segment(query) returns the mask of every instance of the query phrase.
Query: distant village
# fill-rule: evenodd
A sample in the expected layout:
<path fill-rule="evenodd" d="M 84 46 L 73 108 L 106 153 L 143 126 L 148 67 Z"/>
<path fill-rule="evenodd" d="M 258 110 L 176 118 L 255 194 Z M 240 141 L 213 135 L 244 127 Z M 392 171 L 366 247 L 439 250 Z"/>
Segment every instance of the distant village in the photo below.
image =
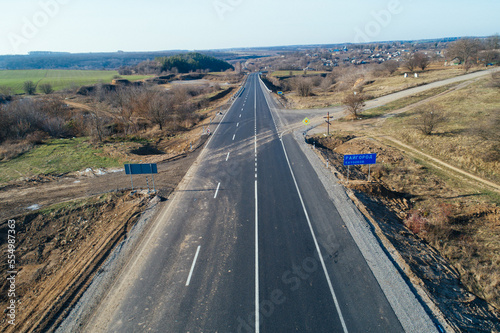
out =
<path fill-rule="evenodd" d="M 445 52 L 448 42 L 407 43 L 399 42 L 393 42 L 391 43 L 367 44 L 350 44 L 339 47 L 328 48 L 300 49 L 279 52 L 273 56 L 269 56 L 255 59 L 248 59 L 243 66 L 243 70 L 277 71 L 282 70 L 325 71 L 331 71 L 335 67 L 355 66 L 373 64 L 381 64 L 388 61 L 404 62 L 408 55 L 420 52 L 428 56 L 431 61 L 437 61 L 441 60 L 446 65 L 458 65 L 460 61 L 446 61 Z"/>

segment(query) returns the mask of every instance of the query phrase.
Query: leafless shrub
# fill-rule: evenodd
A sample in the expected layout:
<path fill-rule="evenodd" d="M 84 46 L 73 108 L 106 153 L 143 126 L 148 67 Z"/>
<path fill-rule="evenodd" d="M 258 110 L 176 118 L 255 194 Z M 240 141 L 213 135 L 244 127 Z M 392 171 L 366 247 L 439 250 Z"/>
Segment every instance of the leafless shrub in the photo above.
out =
<path fill-rule="evenodd" d="M 322 81 L 323 81 L 321 76 L 314 76 L 311 80 L 312 85 L 315 87 L 319 87 L 321 85 Z"/>
<path fill-rule="evenodd" d="M 105 125 L 110 123 L 110 119 L 101 114 L 95 111 L 88 111 L 84 116 L 86 127 L 86 134 L 92 138 L 96 142 L 102 142 L 106 136 L 110 135 L 110 129 Z"/>
<path fill-rule="evenodd" d="M 362 112 L 365 105 L 365 103 L 366 97 L 361 93 L 353 93 L 351 92 L 346 94 L 342 100 L 342 102 L 345 106 L 346 110 L 350 115 L 354 117 L 358 117 L 361 112 Z"/>
<path fill-rule="evenodd" d="M 489 144 L 489 148 L 490 147 L 483 157 L 486 162 L 500 161 L 500 110 L 493 110 L 488 117 L 480 121 L 473 124 L 470 130 L 471 134 L 476 136 L 481 140 L 482 144 Z"/>
<path fill-rule="evenodd" d="M 9 143 L 5 143 L 0 146 L 0 160 L 7 161 L 15 158 L 23 154 L 33 148 L 33 145 L 26 141 L 20 141 L 22 142 Z"/>
<path fill-rule="evenodd" d="M 28 134 L 25 141 L 29 143 L 31 145 L 37 145 L 42 144 L 46 139 L 47 141 L 48 137 L 47 133 L 40 131 L 35 131 L 35 132 Z"/>
<path fill-rule="evenodd" d="M 309 78 L 297 78 L 294 83 L 299 96 L 304 97 L 308 97 L 310 96 L 312 92 L 312 88 L 313 84 Z"/>
<path fill-rule="evenodd" d="M 382 67 L 391 75 L 395 73 L 399 68 L 399 63 L 393 60 L 391 60 L 383 63 Z"/>
<path fill-rule="evenodd" d="M 45 98 L 40 100 L 26 99 L 19 100 L 0 107 L 0 116 L 2 120 L 0 124 L 0 142 L 11 140 L 23 140 L 29 135 L 38 131 L 44 132 L 52 136 L 57 137 L 71 135 L 71 127 L 67 125 L 71 119 L 71 115 L 63 106 L 60 100 L 56 98 Z"/>
<path fill-rule="evenodd" d="M 66 123 L 62 118 L 54 117 L 48 117 L 42 121 L 41 125 L 41 129 L 52 137 L 56 138 L 65 136 L 67 134 L 67 130 Z"/>
<path fill-rule="evenodd" d="M 415 128 L 425 135 L 429 135 L 433 133 L 437 128 L 437 127 L 443 123 L 447 120 L 442 111 L 437 105 L 433 104 L 429 104 L 424 106 L 417 108 L 415 112 L 416 116 L 413 120 L 413 124 Z"/>
<path fill-rule="evenodd" d="M 336 79 L 334 75 L 330 74 L 323 78 L 323 79 L 320 86 L 321 90 L 325 91 L 325 92 L 330 90 L 332 87 L 332 85 L 336 83 Z"/>
<path fill-rule="evenodd" d="M 38 87 L 40 91 L 47 95 L 51 94 L 55 91 L 50 83 L 43 83 L 45 84 L 40 84 Z"/>
<path fill-rule="evenodd" d="M 418 211 L 413 211 L 408 214 L 408 216 L 404 222 L 405 226 L 411 231 L 415 234 L 420 235 L 421 235 L 426 232 L 429 222 L 423 215 L 422 212 Z"/>

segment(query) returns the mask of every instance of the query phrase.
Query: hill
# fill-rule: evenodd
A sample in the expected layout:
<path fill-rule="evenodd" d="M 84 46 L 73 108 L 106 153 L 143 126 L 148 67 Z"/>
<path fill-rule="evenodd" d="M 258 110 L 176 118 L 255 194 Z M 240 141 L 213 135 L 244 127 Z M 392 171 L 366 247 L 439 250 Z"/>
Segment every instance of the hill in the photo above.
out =
<path fill-rule="evenodd" d="M 180 73 L 188 73 L 192 71 L 203 70 L 207 70 L 210 72 L 215 72 L 224 71 L 230 69 L 234 69 L 234 67 L 225 61 L 218 59 L 217 58 L 199 53 L 189 53 L 167 57 L 158 58 L 156 59 L 160 64 L 162 72 L 172 71 L 175 67 Z"/>

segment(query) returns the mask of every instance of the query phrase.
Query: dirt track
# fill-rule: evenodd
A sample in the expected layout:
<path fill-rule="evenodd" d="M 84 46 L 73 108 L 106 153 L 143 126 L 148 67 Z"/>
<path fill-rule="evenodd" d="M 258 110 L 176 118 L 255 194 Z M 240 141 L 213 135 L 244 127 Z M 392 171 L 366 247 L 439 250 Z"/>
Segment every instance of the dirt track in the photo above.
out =
<path fill-rule="evenodd" d="M 121 189 L 131 189 L 131 183 L 130 176 L 126 176 L 124 171 L 112 172 L 102 175 L 94 175 L 100 171 L 96 170 L 77 175 L 77 173 L 61 177 L 51 176 L 39 176 L 23 182 L 15 182 L 0 188 L 0 219 L 5 219 L 28 212 L 28 208 L 36 204 L 41 208 L 60 202 L 91 196 Z M 197 156 L 198 152 L 182 155 L 165 162 L 159 164 L 159 172 L 155 177 L 155 186 L 161 190 L 161 195 L 167 197 L 175 188 L 185 173 L 187 168 L 193 163 Z M 147 188 L 146 176 L 134 176 L 134 188 Z M 149 184 L 152 190 L 152 179 L 148 176 Z"/>
<path fill-rule="evenodd" d="M 380 139 L 389 141 L 396 144 L 404 149 L 406 153 L 410 153 L 412 155 L 416 155 L 421 158 L 422 156 L 431 161 L 434 167 L 441 168 L 443 167 L 452 171 L 459 174 L 475 180 L 494 189 L 495 191 L 500 192 L 500 185 L 481 178 L 463 170 L 453 166 L 429 155 L 418 150 L 392 137 L 388 136 L 381 136 Z"/>
<path fill-rule="evenodd" d="M 130 188 L 130 177 L 121 172 L 97 176 L 92 173 L 79 176 L 51 177 L 38 177 L 34 180 L 12 184 L 0 190 L 0 206 L 2 219 L 13 218 L 17 221 L 19 235 L 16 253 L 21 270 L 16 281 L 18 294 L 23 295 L 18 306 L 16 332 L 36 332 L 54 326 L 85 289 L 94 274 L 115 246 L 126 237 L 128 232 L 149 203 L 149 196 L 137 194 L 133 197 L 129 196 L 130 191 L 119 191 L 115 193 L 109 193 L 112 189 Z M 174 190 L 202 149 L 198 149 L 192 153 L 181 155 L 168 161 L 159 164 L 159 172 L 155 178 L 155 184 L 161 196 L 166 198 Z M 83 204 L 71 205 L 67 208 L 48 214 L 35 213 L 15 217 L 27 213 L 26 207 L 37 204 L 43 208 L 49 205 L 79 198 Z M 146 188 L 145 177 L 136 176 L 134 187 Z M 0 331 L 13 332 L 13 328 L 4 321 L 0 323 Z M 108 192 L 104 202 L 94 195 Z M 3 296 L 7 295 L 7 282 L 2 283 Z M 6 223 L 1 223 L 0 232 L 4 234 Z M 2 297 L 0 303 L 6 307 L 6 298 Z M 1 248 L 6 247 L 6 243 L 2 243 Z"/>

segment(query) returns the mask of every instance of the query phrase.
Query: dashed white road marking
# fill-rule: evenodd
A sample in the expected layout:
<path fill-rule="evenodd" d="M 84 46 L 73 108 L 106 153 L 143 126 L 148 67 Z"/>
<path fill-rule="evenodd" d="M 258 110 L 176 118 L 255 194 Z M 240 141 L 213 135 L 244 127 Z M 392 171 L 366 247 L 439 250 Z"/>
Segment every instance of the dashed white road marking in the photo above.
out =
<path fill-rule="evenodd" d="M 217 197 L 220 186 L 221 183 L 219 181 L 214 197 L 214 199 Z"/>
<path fill-rule="evenodd" d="M 192 276 L 195 266 L 200 250 L 201 246 L 198 246 L 193 262 L 191 268 L 190 272 L 188 276 L 188 278 L 186 282 L 186 286 L 189 286 Z"/>

